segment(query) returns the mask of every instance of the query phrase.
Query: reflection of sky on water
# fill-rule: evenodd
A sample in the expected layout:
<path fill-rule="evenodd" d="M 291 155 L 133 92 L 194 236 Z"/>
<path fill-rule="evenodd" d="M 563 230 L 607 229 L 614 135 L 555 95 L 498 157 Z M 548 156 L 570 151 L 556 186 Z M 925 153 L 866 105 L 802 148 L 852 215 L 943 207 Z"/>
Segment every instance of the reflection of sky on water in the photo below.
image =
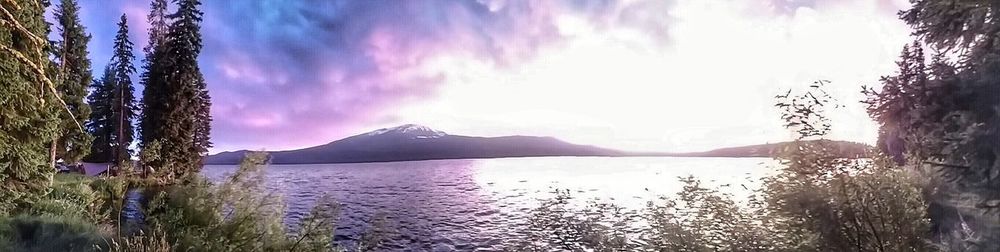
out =
<path fill-rule="evenodd" d="M 701 178 L 708 185 L 731 185 L 723 191 L 733 193 L 740 199 L 747 195 L 741 185 L 754 189 L 759 185 L 746 182 L 748 178 L 758 179 L 770 170 L 763 167 L 776 163 L 770 159 L 700 158 L 614 158 L 592 157 L 555 157 L 466 160 L 449 160 L 356 164 L 276 165 L 267 168 L 267 187 L 284 200 L 287 207 L 286 222 L 293 225 L 304 216 L 321 196 L 330 195 L 343 206 L 337 240 L 353 240 L 367 226 L 366 222 L 377 214 L 386 214 L 395 236 L 388 249 L 412 248 L 418 250 L 472 250 L 476 248 L 496 249 L 502 234 L 509 234 L 526 211 L 538 205 L 538 199 L 550 198 L 554 189 L 568 189 L 578 205 L 594 198 L 613 202 L 628 209 L 640 210 L 646 202 L 662 195 L 672 196 L 681 187 L 676 177 L 691 175 Z M 215 180 L 233 170 L 234 166 L 207 166 L 202 173 Z"/>
<path fill-rule="evenodd" d="M 662 195 L 671 196 L 682 188 L 677 177 L 692 175 L 701 179 L 705 186 L 719 186 L 721 192 L 731 193 L 742 199 L 749 195 L 742 186 L 752 189 L 759 187 L 757 180 L 768 173 L 768 169 L 753 169 L 757 167 L 775 166 L 776 162 L 770 159 L 745 158 L 619 158 L 588 157 L 584 158 L 537 158 L 476 160 L 476 180 L 484 189 L 494 195 L 509 195 L 513 192 L 524 193 L 526 198 L 550 198 L 554 189 L 569 190 L 572 196 L 580 202 L 593 199 L 614 202 L 621 206 L 631 208 L 641 208 L 650 200 Z"/>

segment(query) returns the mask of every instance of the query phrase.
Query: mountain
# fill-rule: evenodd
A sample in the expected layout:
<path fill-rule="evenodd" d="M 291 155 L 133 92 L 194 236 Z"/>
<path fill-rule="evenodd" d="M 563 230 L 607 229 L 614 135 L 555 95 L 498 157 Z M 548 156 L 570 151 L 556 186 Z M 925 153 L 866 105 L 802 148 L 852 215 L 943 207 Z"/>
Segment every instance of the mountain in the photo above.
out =
<path fill-rule="evenodd" d="M 420 125 L 408 124 L 396 127 L 381 129 L 366 133 L 349 137 L 322 145 L 295 150 L 269 152 L 272 164 L 352 163 L 447 159 L 521 157 L 564 156 L 622 156 L 628 154 L 620 151 L 591 146 L 571 144 L 551 137 L 517 136 L 489 137 L 476 137 L 451 135 Z M 224 152 L 208 156 L 205 160 L 205 164 L 238 164 L 245 154 L 245 150 L 230 152 Z"/>
<path fill-rule="evenodd" d="M 718 149 L 702 152 L 672 154 L 669 156 L 700 157 L 775 157 L 778 152 L 789 146 L 792 142 L 775 143 L 725 148 Z M 820 140 L 812 140 L 815 141 L 821 141 L 825 143 L 836 156 L 848 158 L 864 157 L 868 157 L 872 147 L 866 144 L 846 141 Z"/>
<path fill-rule="evenodd" d="M 550 137 L 521 136 L 479 137 L 452 135 L 420 125 L 407 124 L 402 126 L 381 129 L 331 142 L 323 145 L 295 150 L 269 152 L 272 164 L 352 163 L 477 158 L 528 157 L 561 156 L 662 156 L 685 157 L 774 157 L 776 153 L 792 142 L 786 142 L 725 148 L 702 152 L 682 153 L 644 152 L 627 152 L 591 146 L 572 144 Z M 871 147 L 865 144 L 842 141 L 818 140 L 831 142 L 831 151 L 842 157 L 866 157 Z M 224 152 L 206 157 L 205 164 L 213 165 L 238 164 L 243 158 L 247 150 Z"/>

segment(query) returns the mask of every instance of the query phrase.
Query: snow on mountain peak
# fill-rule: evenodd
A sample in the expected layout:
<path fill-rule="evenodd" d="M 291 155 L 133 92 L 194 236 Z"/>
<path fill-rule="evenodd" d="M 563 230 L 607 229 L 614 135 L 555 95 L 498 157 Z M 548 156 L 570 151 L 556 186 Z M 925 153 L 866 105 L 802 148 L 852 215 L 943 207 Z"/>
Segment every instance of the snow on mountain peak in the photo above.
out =
<path fill-rule="evenodd" d="M 446 133 L 425 126 L 414 124 L 405 124 L 397 127 L 385 128 L 373 131 L 366 134 L 366 135 L 371 136 L 387 134 L 398 134 L 410 136 L 412 138 L 438 138 L 446 135 Z"/>

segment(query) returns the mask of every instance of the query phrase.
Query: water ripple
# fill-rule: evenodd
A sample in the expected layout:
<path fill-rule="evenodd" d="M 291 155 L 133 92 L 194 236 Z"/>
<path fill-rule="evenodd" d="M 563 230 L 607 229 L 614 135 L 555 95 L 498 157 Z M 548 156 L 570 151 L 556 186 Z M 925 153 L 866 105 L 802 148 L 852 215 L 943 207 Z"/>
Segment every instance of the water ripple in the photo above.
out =
<path fill-rule="evenodd" d="M 758 177 L 764 173 L 760 159 L 660 158 L 516 158 L 508 159 L 424 161 L 357 164 L 288 165 L 272 165 L 266 171 L 267 187 L 280 195 L 287 207 L 286 224 L 293 227 L 306 215 L 320 197 L 328 194 L 341 204 L 342 213 L 334 239 L 345 244 L 353 243 L 368 226 L 368 222 L 378 214 L 386 217 L 391 239 L 381 249 L 389 251 L 500 251 L 505 238 L 510 239 L 527 212 L 536 207 L 539 198 L 548 198 L 553 188 L 570 189 L 580 200 L 592 198 L 613 199 L 616 204 L 635 209 L 660 194 L 671 194 L 680 188 L 675 177 L 689 174 L 716 179 L 718 183 L 730 183 L 748 176 Z M 202 174 L 211 179 L 221 179 L 225 173 L 233 171 L 235 166 L 206 166 Z"/>

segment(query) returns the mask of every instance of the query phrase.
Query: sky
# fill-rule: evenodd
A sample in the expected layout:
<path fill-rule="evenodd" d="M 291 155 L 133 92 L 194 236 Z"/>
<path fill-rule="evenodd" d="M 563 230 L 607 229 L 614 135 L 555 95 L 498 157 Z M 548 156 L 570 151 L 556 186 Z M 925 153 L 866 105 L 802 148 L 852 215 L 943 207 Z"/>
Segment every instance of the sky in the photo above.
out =
<path fill-rule="evenodd" d="M 781 127 L 774 96 L 790 89 L 800 89 L 819 79 L 832 81 L 826 88 L 843 107 L 829 112 L 834 126 L 829 138 L 874 143 L 877 129 L 862 106 L 861 85 L 878 85 L 878 77 L 894 73 L 894 63 L 903 45 L 911 41 L 909 28 L 897 18 L 897 12 L 908 7 L 907 0 L 575 0 L 560 1 L 474 0 L 354 1 L 204 0 L 203 51 L 198 60 L 212 95 L 212 153 L 242 149 L 284 150 L 313 146 L 371 130 L 410 123 L 425 125 L 452 134 L 480 136 L 525 135 L 550 136 L 575 143 L 638 151 L 691 151 L 789 140 L 793 135 Z M 126 13 L 139 62 L 147 38 L 149 1 L 117 0 L 80 0 L 81 20 L 93 37 L 89 45 L 94 70 L 109 62 L 118 16 Z"/>

